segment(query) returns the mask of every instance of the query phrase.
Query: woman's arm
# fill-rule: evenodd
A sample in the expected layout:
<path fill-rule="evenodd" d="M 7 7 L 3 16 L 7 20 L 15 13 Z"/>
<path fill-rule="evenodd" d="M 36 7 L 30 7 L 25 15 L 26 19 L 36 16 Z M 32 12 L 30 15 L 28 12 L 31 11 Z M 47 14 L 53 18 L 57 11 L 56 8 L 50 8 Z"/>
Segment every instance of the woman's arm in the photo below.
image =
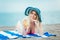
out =
<path fill-rule="evenodd" d="M 40 34 L 41 35 L 43 35 L 43 30 L 42 23 L 38 21 L 35 22 L 36 26 L 36 32 Z"/>
<path fill-rule="evenodd" d="M 28 23 L 26 19 L 24 20 L 23 21 L 23 26 L 24 30 L 23 31 L 23 35 L 26 35 L 28 31 Z"/>
<path fill-rule="evenodd" d="M 40 31 L 39 30 L 41 36 L 42 34 L 43 36 L 43 30 L 42 23 L 39 23 L 39 27 Z"/>

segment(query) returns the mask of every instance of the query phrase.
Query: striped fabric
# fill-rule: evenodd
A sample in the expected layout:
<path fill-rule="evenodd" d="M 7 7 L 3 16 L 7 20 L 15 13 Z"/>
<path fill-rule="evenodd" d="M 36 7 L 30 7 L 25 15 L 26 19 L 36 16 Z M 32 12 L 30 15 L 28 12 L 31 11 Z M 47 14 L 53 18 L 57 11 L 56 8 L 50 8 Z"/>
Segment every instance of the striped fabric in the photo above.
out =
<path fill-rule="evenodd" d="M 41 37 L 39 38 L 44 37 L 56 36 L 56 35 L 48 33 L 49 32 L 46 32 L 41 36 L 37 34 L 29 34 L 25 36 L 24 36 L 16 31 L 8 31 L 4 30 L 6 31 L 0 31 L 0 40 L 4 40 L 11 39 L 22 38 L 26 38 L 37 37 Z"/>

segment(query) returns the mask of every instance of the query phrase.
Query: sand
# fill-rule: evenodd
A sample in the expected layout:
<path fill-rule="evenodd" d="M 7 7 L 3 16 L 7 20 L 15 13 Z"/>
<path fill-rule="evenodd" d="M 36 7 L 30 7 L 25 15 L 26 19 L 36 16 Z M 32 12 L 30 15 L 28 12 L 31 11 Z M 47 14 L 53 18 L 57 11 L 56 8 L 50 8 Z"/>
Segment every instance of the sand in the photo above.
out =
<path fill-rule="evenodd" d="M 52 37 L 44 38 L 24 38 L 12 39 L 8 39 L 11 40 L 60 40 L 60 24 L 52 24 L 50 25 L 43 25 L 44 32 L 47 32 L 52 33 L 58 35 L 56 37 Z M 2 26 L 4 27 L 0 27 L 0 31 L 5 30 L 14 30 L 15 28 L 15 26 L 10 26 L 12 27 L 6 26 Z"/>

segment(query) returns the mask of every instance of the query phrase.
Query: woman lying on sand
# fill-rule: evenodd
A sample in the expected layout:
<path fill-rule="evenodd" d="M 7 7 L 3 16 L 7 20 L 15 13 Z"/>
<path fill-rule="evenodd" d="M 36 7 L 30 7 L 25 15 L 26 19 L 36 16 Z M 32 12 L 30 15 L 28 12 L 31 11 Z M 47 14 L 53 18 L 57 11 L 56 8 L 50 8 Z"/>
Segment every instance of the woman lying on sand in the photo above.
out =
<path fill-rule="evenodd" d="M 41 35 L 43 34 L 43 31 L 41 21 L 40 10 L 37 8 L 32 7 L 28 7 L 27 9 L 26 7 L 25 14 L 26 16 L 23 20 L 21 24 L 24 26 L 21 26 L 19 21 L 17 24 L 16 29 L 16 30 L 20 32 L 20 33 L 24 35 L 31 34 L 32 33 L 33 34 L 37 34 L 37 33 Z"/>

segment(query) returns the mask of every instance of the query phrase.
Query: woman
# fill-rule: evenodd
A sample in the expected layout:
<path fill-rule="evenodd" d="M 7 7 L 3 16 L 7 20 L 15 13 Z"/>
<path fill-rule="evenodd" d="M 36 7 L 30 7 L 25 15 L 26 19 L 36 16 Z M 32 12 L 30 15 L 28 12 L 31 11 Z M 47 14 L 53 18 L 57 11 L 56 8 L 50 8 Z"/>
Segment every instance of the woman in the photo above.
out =
<path fill-rule="evenodd" d="M 28 7 L 27 9 L 26 7 L 25 13 L 26 17 L 23 19 L 22 24 L 24 26 L 18 25 L 21 24 L 19 21 L 16 27 L 17 31 L 18 31 L 22 34 L 24 35 L 28 34 L 32 34 L 30 33 L 35 34 L 40 32 L 40 35 L 44 34 L 43 33 L 42 24 L 41 26 L 41 21 L 40 10 L 38 8 Z"/>
<path fill-rule="evenodd" d="M 28 7 L 25 12 L 26 17 L 27 16 L 23 21 L 24 31 L 23 30 L 24 34 L 24 35 L 28 34 L 32 34 L 30 33 L 35 34 L 39 32 L 40 32 L 40 35 L 44 34 L 43 33 L 42 24 L 41 26 L 41 21 L 40 10 L 38 8 Z"/>

